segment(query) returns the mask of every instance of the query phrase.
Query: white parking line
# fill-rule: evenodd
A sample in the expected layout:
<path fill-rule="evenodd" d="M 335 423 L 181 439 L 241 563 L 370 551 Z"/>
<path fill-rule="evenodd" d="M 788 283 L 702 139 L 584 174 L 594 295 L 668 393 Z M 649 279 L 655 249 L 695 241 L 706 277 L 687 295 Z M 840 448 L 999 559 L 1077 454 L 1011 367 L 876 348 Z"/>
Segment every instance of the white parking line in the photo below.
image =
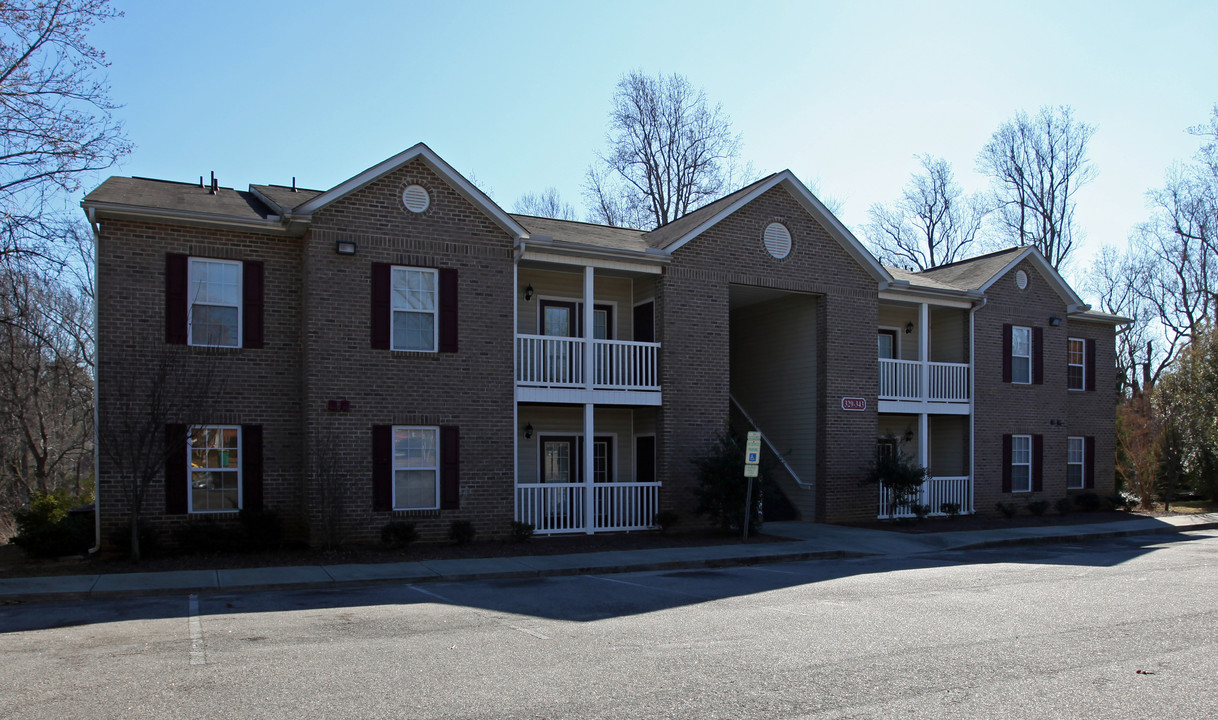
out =
<path fill-rule="evenodd" d="M 189 599 L 189 613 L 188 626 L 191 645 L 190 650 L 190 665 L 205 665 L 205 655 L 201 625 L 199 617 L 199 606 L 197 594 L 190 594 Z"/>

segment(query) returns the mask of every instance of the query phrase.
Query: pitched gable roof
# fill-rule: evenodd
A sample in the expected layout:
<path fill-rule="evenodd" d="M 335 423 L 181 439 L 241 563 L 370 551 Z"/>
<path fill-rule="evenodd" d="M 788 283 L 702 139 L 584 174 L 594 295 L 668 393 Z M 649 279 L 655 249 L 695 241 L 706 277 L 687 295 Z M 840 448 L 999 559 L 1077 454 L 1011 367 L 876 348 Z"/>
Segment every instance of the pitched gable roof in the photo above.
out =
<path fill-rule="evenodd" d="M 911 284 L 919 284 L 919 280 L 928 280 L 953 287 L 960 290 L 984 292 L 1023 261 L 1027 260 L 1038 267 L 1055 291 L 1071 306 L 1067 309 L 1072 312 L 1088 309 L 1087 305 L 1035 247 L 1025 246 L 1003 250 L 910 274 L 909 280 Z"/>
<path fill-rule="evenodd" d="M 300 205 L 320 195 L 324 191 L 273 185 L 264 185 L 250 184 L 250 191 L 281 214 L 294 209 Z"/>
<path fill-rule="evenodd" d="M 662 248 L 670 254 L 769 190 L 781 185 L 806 212 L 820 223 L 835 240 L 870 274 L 878 281 L 892 281 L 891 275 L 834 215 L 788 169 L 769 176 L 688 214 L 677 220 L 647 233 L 647 242 L 654 247 Z"/>
<path fill-rule="evenodd" d="M 508 233 L 518 238 L 527 237 L 528 231 L 477 188 L 422 142 L 366 170 L 294 208 L 293 215 L 309 215 L 350 194 L 415 159 L 420 159 L 447 182 L 468 201 L 483 212 Z"/>

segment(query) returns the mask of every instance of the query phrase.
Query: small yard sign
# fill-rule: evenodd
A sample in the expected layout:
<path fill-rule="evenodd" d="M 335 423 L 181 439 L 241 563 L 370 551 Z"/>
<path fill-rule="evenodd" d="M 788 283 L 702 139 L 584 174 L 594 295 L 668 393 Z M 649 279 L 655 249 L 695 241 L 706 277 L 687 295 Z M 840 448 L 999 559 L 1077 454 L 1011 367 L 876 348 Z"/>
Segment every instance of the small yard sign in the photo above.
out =
<path fill-rule="evenodd" d="M 843 410 L 850 411 L 864 411 L 867 407 L 866 399 L 861 397 L 843 397 L 841 401 L 841 406 Z"/>

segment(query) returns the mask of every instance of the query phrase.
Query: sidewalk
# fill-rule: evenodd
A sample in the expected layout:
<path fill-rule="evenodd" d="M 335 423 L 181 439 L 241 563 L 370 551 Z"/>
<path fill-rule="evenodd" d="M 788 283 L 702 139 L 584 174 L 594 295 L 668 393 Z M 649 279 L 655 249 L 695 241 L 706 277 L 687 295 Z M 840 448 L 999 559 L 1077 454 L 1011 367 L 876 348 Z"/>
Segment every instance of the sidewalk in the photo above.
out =
<path fill-rule="evenodd" d="M 0 578 L 0 603 L 64 600 L 203 592 L 237 592 L 312 588 L 317 589 L 385 583 L 513 578 L 733 566 L 793 561 L 835 559 L 874 556 L 905 556 L 931 552 L 1093 540 L 1102 538 L 1218 528 L 1218 513 L 1141 519 L 1078 525 L 1030 527 L 920 534 L 796 522 L 766 523 L 766 534 L 792 538 L 794 542 L 613 551 L 562 555 L 388 563 L 279 567 L 15 578 Z"/>

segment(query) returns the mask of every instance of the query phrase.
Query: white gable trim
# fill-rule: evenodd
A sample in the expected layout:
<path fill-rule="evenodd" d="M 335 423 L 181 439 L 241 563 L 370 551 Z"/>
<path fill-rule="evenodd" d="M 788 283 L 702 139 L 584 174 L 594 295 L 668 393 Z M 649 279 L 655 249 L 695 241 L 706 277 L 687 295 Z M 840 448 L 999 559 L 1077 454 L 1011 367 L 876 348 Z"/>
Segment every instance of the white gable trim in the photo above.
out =
<path fill-rule="evenodd" d="M 1049 279 L 1050 284 L 1069 305 L 1068 311 L 1072 313 L 1090 308 L 1083 300 L 1048 262 L 1041 252 L 1033 246 L 1028 246 L 1014 257 L 1003 269 L 994 275 L 984 284 L 979 288 L 979 292 L 985 292 L 998 281 L 1024 260 L 1028 259 L 1041 270 L 1042 274 Z"/>
<path fill-rule="evenodd" d="M 688 232 L 679 239 L 665 248 L 665 252 L 671 254 L 709 229 L 774 187 L 783 184 L 809 215 L 818 220 L 855 260 L 878 281 L 892 281 L 892 277 L 876 259 L 830 211 L 788 170 L 784 170 L 743 196 Z"/>
<path fill-rule="evenodd" d="M 337 200 L 350 194 L 403 165 L 417 158 L 421 159 L 467 200 L 482 210 L 503 229 L 516 238 L 528 238 L 529 232 L 513 219 L 489 198 L 423 143 L 418 144 L 368 169 L 301 205 L 292 214 L 298 216 L 311 214 Z"/>

